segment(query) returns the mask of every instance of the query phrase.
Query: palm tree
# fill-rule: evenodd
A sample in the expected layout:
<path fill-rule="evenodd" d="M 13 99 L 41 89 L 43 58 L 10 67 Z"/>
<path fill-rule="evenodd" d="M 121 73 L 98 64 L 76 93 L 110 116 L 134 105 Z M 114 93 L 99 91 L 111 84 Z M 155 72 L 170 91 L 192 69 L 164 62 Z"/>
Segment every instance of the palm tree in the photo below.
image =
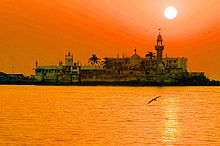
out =
<path fill-rule="evenodd" d="M 148 51 L 148 54 L 146 54 L 146 57 L 149 57 L 152 61 L 152 58 L 155 58 L 155 53 L 151 52 Z"/>
<path fill-rule="evenodd" d="M 150 57 L 148 58 L 150 58 L 149 67 L 149 71 L 155 69 L 153 67 L 155 64 L 155 60 L 152 59 L 156 57 L 155 54 L 155 53 L 148 51 L 148 54 L 146 54 L 146 58 Z"/>
<path fill-rule="evenodd" d="M 97 54 L 93 54 L 92 57 L 89 58 L 88 63 L 93 64 L 91 65 L 95 65 L 100 64 L 100 60 L 102 60 L 95 55 Z"/>

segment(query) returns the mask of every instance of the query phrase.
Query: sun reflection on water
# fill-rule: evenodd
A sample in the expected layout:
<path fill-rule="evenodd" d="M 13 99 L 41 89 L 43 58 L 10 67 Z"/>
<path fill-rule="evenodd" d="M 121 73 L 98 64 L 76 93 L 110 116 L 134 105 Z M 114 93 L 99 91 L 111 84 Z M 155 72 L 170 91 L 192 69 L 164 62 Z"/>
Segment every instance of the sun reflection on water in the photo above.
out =
<path fill-rule="evenodd" d="M 171 97 L 164 99 L 162 105 L 161 104 L 163 118 L 162 123 L 162 134 L 161 141 L 166 143 L 167 144 L 173 144 L 177 142 L 178 138 L 180 135 L 180 127 L 178 121 L 178 98 L 176 97 Z"/>

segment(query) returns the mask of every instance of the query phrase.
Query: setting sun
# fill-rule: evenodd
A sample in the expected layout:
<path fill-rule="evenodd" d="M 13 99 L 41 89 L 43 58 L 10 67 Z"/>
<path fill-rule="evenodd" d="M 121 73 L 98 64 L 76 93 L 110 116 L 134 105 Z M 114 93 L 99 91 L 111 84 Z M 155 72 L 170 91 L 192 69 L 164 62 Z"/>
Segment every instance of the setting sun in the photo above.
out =
<path fill-rule="evenodd" d="M 162 145 L 220 145 L 220 0 L 0 0 L 0 145 L 80 145 Z"/>
<path fill-rule="evenodd" d="M 30 75 L 35 73 L 33 69 L 37 60 L 40 65 L 57 65 L 58 61 L 64 61 L 64 55 L 70 51 L 73 55 L 74 61 L 78 61 L 83 65 L 88 64 L 88 60 L 94 53 L 99 58 L 122 56 L 131 56 L 134 52 L 134 47 L 137 48 L 137 53 L 143 58 L 148 51 L 154 51 L 155 40 L 158 34 L 158 28 L 161 28 L 161 35 L 163 36 L 165 48 L 164 55 L 176 57 L 184 57 L 188 58 L 188 71 L 204 71 L 210 79 L 216 79 L 220 80 L 220 66 L 218 63 L 220 51 L 219 47 L 220 43 L 219 39 L 220 33 L 220 18 L 219 11 L 220 9 L 219 0 L 210 0 L 212 1 L 202 0 L 197 1 L 189 0 L 168 1 L 162 0 L 142 0 L 128 1 L 124 0 L 120 1 L 116 0 L 109 1 L 105 0 L 85 0 L 81 1 L 77 0 L 46 0 L 42 1 L 36 0 L 23 0 L 22 3 L 18 1 L 4 0 L 0 0 L 0 26 L 1 30 L 0 37 L 0 46 L 1 50 L 0 57 L 0 72 Z"/>
<path fill-rule="evenodd" d="M 177 16 L 177 12 L 176 8 L 175 8 L 171 6 L 169 7 L 167 7 L 164 12 L 164 16 L 168 19 L 173 19 Z"/>

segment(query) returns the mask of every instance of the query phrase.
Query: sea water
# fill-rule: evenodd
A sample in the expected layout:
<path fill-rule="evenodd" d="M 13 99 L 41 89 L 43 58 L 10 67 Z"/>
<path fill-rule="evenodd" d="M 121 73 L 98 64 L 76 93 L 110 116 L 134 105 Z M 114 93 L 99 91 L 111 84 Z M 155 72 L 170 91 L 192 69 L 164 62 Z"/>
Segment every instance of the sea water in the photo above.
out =
<path fill-rule="evenodd" d="M 180 144 L 187 145 L 220 145 L 220 87 L 133 87 L 77 86 L 34 86 L 12 85 L 0 85 L 0 145 L 176 145 Z M 158 96 L 162 96 L 156 100 L 147 105 L 149 101 Z"/>

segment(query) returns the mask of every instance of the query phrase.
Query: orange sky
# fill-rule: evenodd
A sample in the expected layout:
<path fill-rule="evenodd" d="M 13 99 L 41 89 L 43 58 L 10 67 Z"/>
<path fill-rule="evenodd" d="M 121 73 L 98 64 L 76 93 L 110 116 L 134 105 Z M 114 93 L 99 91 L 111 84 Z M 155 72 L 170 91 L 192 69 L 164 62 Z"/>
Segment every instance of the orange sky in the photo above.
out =
<path fill-rule="evenodd" d="M 162 34 L 165 45 L 165 52 L 170 57 L 188 57 L 188 71 L 204 71 L 209 78 L 220 80 L 220 67 L 219 63 L 220 45 L 220 4 L 219 0 L 126 0 L 0 0 L 0 47 L 1 51 L 0 56 L 0 71 L 10 73 L 13 65 L 15 73 L 34 74 L 33 69 L 37 59 L 40 65 L 57 65 L 59 60 L 64 60 L 64 55 L 70 50 L 74 55 L 74 59 L 79 61 L 83 64 L 87 63 L 88 58 L 95 52 L 99 58 L 108 57 L 116 57 L 118 53 L 122 55 L 123 53 L 128 56 L 133 54 L 134 47 L 137 47 L 137 52 L 140 56 L 144 56 L 148 51 L 154 51 L 155 40 L 158 34 L 158 28 L 162 28 Z M 167 6 L 172 6 L 176 7 L 178 14 L 174 20 L 169 20 L 164 17 L 163 12 Z"/>

